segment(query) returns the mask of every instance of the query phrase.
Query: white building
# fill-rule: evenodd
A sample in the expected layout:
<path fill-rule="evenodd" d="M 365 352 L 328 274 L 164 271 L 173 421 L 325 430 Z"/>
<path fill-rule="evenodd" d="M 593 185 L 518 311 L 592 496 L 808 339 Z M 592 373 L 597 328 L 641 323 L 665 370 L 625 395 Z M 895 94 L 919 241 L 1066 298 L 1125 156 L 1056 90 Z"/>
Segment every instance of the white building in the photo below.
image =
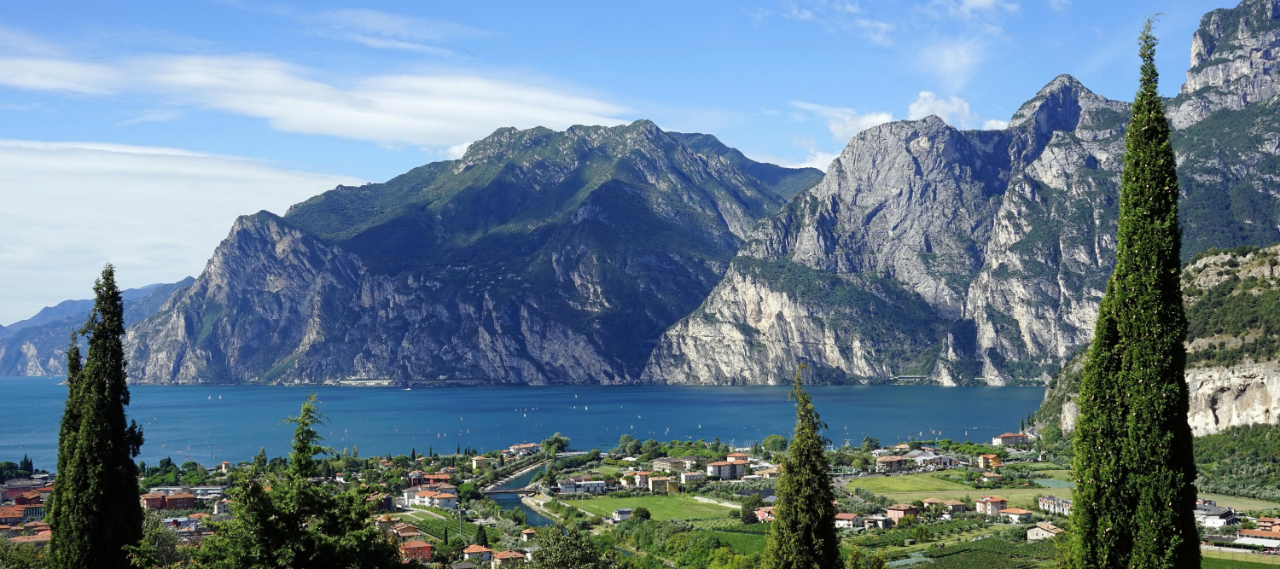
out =
<path fill-rule="evenodd" d="M 566 494 L 582 493 L 593 494 L 603 494 L 607 492 L 607 487 L 605 481 L 564 481 L 559 484 L 559 493 Z"/>

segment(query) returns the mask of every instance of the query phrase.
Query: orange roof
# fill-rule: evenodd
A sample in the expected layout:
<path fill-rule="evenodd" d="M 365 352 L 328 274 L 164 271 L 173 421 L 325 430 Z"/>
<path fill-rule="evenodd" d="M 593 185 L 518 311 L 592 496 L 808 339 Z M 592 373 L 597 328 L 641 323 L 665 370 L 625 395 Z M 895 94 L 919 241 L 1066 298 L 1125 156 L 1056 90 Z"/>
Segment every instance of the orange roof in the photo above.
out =
<path fill-rule="evenodd" d="M 496 560 L 517 559 L 521 559 L 525 558 L 524 554 L 520 552 L 516 551 L 502 551 L 494 554 L 493 557 Z"/>
<path fill-rule="evenodd" d="M 885 509 L 889 510 L 902 511 L 917 509 L 913 505 L 907 504 L 900 504 L 895 504 Z"/>
<path fill-rule="evenodd" d="M 1017 515 L 1022 515 L 1031 514 L 1032 512 L 1024 509 L 1018 508 L 1009 508 L 1000 510 L 1000 514 Z"/>
<path fill-rule="evenodd" d="M 948 500 L 943 504 L 950 506 L 962 506 L 966 505 L 965 502 L 953 499 L 952 500 Z"/>
<path fill-rule="evenodd" d="M 520 532 L 523 534 L 537 534 L 536 530 L 531 529 L 527 529 Z"/>
<path fill-rule="evenodd" d="M 935 498 L 929 498 L 922 500 L 923 503 L 928 504 L 939 504 L 943 503 L 941 499 Z"/>
<path fill-rule="evenodd" d="M 167 496 L 162 493 L 158 492 L 149 492 L 151 493 L 142 494 L 139 498 L 146 499 L 154 499 L 163 498 Z"/>
<path fill-rule="evenodd" d="M 192 494 L 186 493 L 182 493 L 178 494 L 175 494 L 168 497 L 172 499 L 189 498 L 193 499 L 197 497 Z"/>
<path fill-rule="evenodd" d="M 1257 537 L 1273 539 L 1280 539 L 1280 532 L 1254 529 L 1242 529 L 1238 532 L 1240 536 L 1251 537 Z"/>
<path fill-rule="evenodd" d="M 999 435 L 1000 438 L 1007 437 L 1015 437 L 1026 436 L 1026 435 L 1019 433 L 1005 433 L 1001 435 Z"/>
<path fill-rule="evenodd" d="M 835 515 L 835 519 L 840 520 L 852 520 L 858 518 L 857 514 L 849 513 L 838 513 Z"/>
<path fill-rule="evenodd" d="M 412 540 L 401 544 L 401 548 L 406 550 L 417 549 L 432 549 L 433 546 L 430 544 L 422 541 L 416 540 Z"/>
<path fill-rule="evenodd" d="M 719 462 L 713 462 L 708 464 L 708 466 L 726 466 L 732 464 L 734 464 L 730 462 L 723 461 Z"/>
<path fill-rule="evenodd" d="M 190 515 L 189 517 L 193 519 L 199 519 L 204 518 L 211 517 L 211 515 L 207 513 L 201 512 Z"/>
<path fill-rule="evenodd" d="M 986 496 L 976 501 L 979 502 L 1007 502 L 1007 500 L 1003 498 L 994 496 Z"/>
<path fill-rule="evenodd" d="M 483 553 L 487 552 L 492 553 L 492 549 L 482 546 L 473 544 L 466 547 L 463 551 L 464 554 L 475 553 Z"/>

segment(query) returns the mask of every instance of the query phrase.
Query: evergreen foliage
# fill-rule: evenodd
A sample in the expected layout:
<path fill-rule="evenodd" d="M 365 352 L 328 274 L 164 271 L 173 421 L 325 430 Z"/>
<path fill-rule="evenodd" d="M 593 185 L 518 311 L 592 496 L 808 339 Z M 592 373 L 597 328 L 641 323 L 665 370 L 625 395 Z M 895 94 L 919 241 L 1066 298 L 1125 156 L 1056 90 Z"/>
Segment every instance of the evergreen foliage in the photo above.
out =
<path fill-rule="evenodd" d="M 137 469 L 134 460 L 144 440 L 139 426 L 126 420 L 125 407 L 130 403 L 122 338 L 125 331 L 123 300 L 114 279 L 114 267 L 108 263 L 95 284 L 94 306 L 83 328 L 73 335 L 67 352 L 68 394 L 60 430 L 56 486 L 50 498 L 48 520 L 52 533 L 49 549 L 51 566 L 68 569 L 86 567 L 110 569 L 129 567 L 125 547 L 137 544 L 142 536 L 143 515 L 137 496 Z M 88 354 L 83 363 L 76 339 L 81 336 L 87 339 Z"/>
<path fill-rule="evenodd" d="M 1149 19 L 1140 37 L 1141 83 L 1126 136 L 1117 243 L 1117 264 L 1100 307 L 1092 348 L 1082 376 L 1074 444 L 1073 472 L 1077 483 L 1067 566 L 1078 569 L 1199 567 L 1199 547 L 1193 513 L 1195 494 L 1191 428 L 1187 424 L 1188 392 L 1183 379 L 1186 355 L 1183 340 L 1187 326 L 1180 288 L 1180 236 L 1176 164 L 1162 102 L 1158 94 L 1154 55 L 1156 43 Z"/>
<path fill-rule="evenodd" d="M 539 548 L 529 569 L 614 569 L 619 566 L 611 555 L 602 555 L 595 549 L 588 536 L 571 529 L 557 527 L 540 533 L 538 538 Z"/>
<path fill-rule="evenodd" d="M 840 566 L 839 541 L 835 527 L 835 496 L 827 474 L 828 466 L 823 450 L 825 442 L 818 431 L 827 427 L 820 420 L 809 395 L 803 390 L 801 374 L 806 367 L 802 364 L 797 370 L 789 399 L 795 400 L 797 418 L 793 436 L 777 482 L 774 515 L 761 561 L 761 569 L 835 569 Z"/>
<path fill-rule="evenodd" d="M 353 484 L 345 491 L 309 481 L 320 472 L 315 456 L 331 454 L 330 449 L 318 445 L 323 440 L 314 427 L 325 419 L 318 411 L 316 398 L 313 393 L 303 404 L 299 416 L 285 420 L 296 425 L 288 467 L 284 472 L 242 482 L 230 490 L 233 520 L 209 523 L 214 535 L 206 537 L 194 555 L 194 567 L 225 569 L 309 568 L 324 569 L 375 568 L 401 566 L 398 548 L 373 524 L 374 506 L 368 501 L 369 491 Z"/>

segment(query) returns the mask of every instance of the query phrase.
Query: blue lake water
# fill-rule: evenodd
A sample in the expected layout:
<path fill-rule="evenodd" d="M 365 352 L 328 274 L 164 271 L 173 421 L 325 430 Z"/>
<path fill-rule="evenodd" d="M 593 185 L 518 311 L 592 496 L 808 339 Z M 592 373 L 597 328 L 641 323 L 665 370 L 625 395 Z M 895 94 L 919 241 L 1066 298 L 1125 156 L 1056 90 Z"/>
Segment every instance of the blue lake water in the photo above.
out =
<path fill-rule="evenodd" d="M 790 387 L 582 386 L 576 387 L 487 387 L 404 390 L 389 388 L 315 387 L 328 423 L 321 431 L 326 444 L 339 450 L 355 446 L 362 456 L 419 452 L 453 453 L 459 445 L 484 451 L 543 439 L 557 431 L 570 438 L 572 450 L 611 449 L 623 433 L 640 439 L 681 440 L 715 439 L 741 447 L 773 433 L 788 435 L 794 424 L 794 405 L 786 399 Z M 280 420 L 296 414 L 311 388 L 263 386 L 132 386 L 128 415 L 143 427 L 145 442 L 139 458 L 152 465 L 164 457 L 208 465 L 225 460 L 248 460 L 263 446 L 269 456 L 286 456 L 293 429 Z M 1020 420 L 1040 405 L 1043 388 L 951 388 L 935 386 L 809 386 L 816 407 L 829 428 L 824 434 L 837 444 L 859 444 L 865 435 L 879 438 L 883 444 L 934 437 L 979 441 L 1018 428 Z M 58 431 L 66 390 L 58 378 L 0 377 L 0 461 L 17 461 L 26 453 L 39 469 L 54 467 Z"/>

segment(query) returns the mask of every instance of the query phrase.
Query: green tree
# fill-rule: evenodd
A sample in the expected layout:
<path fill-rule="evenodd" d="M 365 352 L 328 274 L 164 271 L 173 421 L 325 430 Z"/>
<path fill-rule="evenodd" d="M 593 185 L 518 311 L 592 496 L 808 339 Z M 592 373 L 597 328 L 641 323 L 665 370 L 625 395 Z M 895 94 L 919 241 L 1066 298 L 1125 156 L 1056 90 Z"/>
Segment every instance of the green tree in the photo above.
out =
<path fill-rule="evenodd" d="M 309 482 L 321 471 L 316 455 L 329 455 L 333 451 L 320 445 L 323 439 L 314 428 L 325 420 L 318 410 L 316 396 L 312 393 L 303 404 L 299 416 L 285 421 L 296 425 L 287 470 L 257 479 L 244 481 L 230 490 L 233 520 L 210 523 L 213 535 L 206 537 L 194 555 L 195 566 L 222 569 L 314 568 L 321 569 L 370 568 L 400 566 L 398 550 L 373 523 L 374 507 L 367 499 L 371 491 L 351 483 L 343 492 L 331 486 Z"/>
<path fill-rule="evenodd" d="M 253 457 L 253 468 L 259 473 L 266 473 L 268 466 L 268 458 L 265 452 L 265 448 L 261 447 L 259 453 Z"/>
<path fill-rule="evenodd" d="M 763 448 L 771 452 L 781 452 L 786 450 L 788 445 L 787 439 L 781 435 L 771 434 L 765 438 L 762 444 Z"/>
<path fill-rule="evenodd" d="M 861 451 L 868 453 L 880 448 L 880 444 L 879 439 L 867 436 L 869 437 L 864 437 L 861 447 Z"/>
<path fill-rule="evenodd" d="M 796 424 L 788 452 L 781 465 L 781 474 L 777 483 L 774 516 L 761 559 L 761 567 L 765 569 L 836 569 L 840 563 L 838 547 L 839 543 L 835 527 L 835 498 L 827 471 L 827 463 L 823 450 L 825 442 L 819 431 L 826 428 L 802 386 L 802 373 L 806 366 L 802 364 L 797 370 L 789 398 L 796 401 Z"/>
<path fill-rule="evenodd" d="M 85 326 L 73 335 L 67 353 L 68 394 L 60 429 L 57 472 L 58 480 L 50 499 L 48 520 L 52 533 L 49 549 L 51 565 L 60 568 L 96 567 L 109 569 L 129 567 L 125 546 L 136 545 L 142 536 L 142 512 L 137 496 L 137 467 L 134 461 L 143 442 L 141 430 L 126 418 L 125 407 L 130 403 L 122 338 L 124 334 L 124 313 L 122 297 L 114 279 L 114 267 L 108 263 L 94 285 L 95 301 Z M 80 335 L 87 339 L 88 355 L 83 363 L 77 342 Z"/>
<path fill-rule="evenodd" d="M 539 548 L 534 556 L 534 560 L 530 565 L 532 569 L 616 569 L 618 565 L 611 555 L 601 555 L 594 547 L 587 536 L 572 529 L 556 527 L 540 533 L 538 539 Z"/>
<path fill-rule="evenodd" d="M 190 549 L 180 545 L 179 537 L 173 530 L 165 526 L 162 522 L 161 516 L 155 512 L 148 512 L 145 517 L 143 526 L 144 534 L 138 546 L 126 546 L 133 567 L 150 568 L 156 567 L 165 568 L 185 565 L 190 559 Z"/>
<path fill-rule="evenodd" d="M 643 520 L 647 520 L 651 519 L 651 513 L 647 508 L 643 507 L 636 507 L 632 513 L 631 518 L 636 519 Z"/>
<path fill-rule="evenodd" d="M 1154 61 L 1156 42 L 1149 19 L 1140 36 L 1141 80 L 1125 139 L 1124 170 L 1122 176 L 1115 268 L 1100 306 L 1093 342 L 1081 382 L 1072 469 L 1077 482 L 1068 555 L 1069 566 L 1076 569 L 1200 567 L 1200 555 L 1194 518 L 1195 478 L 1191 433 L 1187 422 L 1188 394 L 1184 380 L 1186 323 L 1179 284 L 1180 262 L 1179 188 L 1164 107 L 1157 90 L 1158 77 Z"/>

